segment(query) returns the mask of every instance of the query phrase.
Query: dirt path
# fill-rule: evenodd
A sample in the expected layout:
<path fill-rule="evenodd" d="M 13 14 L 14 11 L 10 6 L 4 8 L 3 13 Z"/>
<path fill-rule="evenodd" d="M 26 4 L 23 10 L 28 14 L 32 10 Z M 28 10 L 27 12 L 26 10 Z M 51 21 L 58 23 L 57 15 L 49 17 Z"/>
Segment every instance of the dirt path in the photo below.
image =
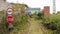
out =
<path fill-rule="evenodd" d="M 44 27 L 40 22 L 41 21 L 36 20 L 36 21 L 33 19 L 29 20 L 29 23 L 26 23 L 25 27 L 24 25 L 24 30 L 18 31 L 19 32 L 14 34 L 46 34 L 46 31 Z"/>
<path fill-rule="evenodd" d="M 45 30 L 42 24 L 39 24 L 40 21 L 35 21 L 33 18 L 30 22 L 30 24 L 27 34 L 46 34 Z"/>

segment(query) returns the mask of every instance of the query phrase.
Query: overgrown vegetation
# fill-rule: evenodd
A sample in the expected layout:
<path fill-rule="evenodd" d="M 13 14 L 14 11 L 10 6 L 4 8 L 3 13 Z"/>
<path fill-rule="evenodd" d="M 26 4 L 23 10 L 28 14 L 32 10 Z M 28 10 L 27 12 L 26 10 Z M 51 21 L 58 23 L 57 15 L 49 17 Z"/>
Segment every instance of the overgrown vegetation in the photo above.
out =
<path fill-rule="evenodd" d="M 51 15 L 45 18 L 43 22 L 44 26 L 48 29 L 52 30 L 53 32 L 53 34 L 60 34 L 60 14 L 54 14 L 52 15 Z"/>
<path fill-rule="evenodd" d="M 19 32 L 16 32 L 22 30 L 24 30 L 24 26 L 27 22 L 28 24 L 28 18 L 26 16 L 22 15 L 16 16 L 18 15 L 13 15 L 14 19 L 14 21 L 12 25 L 15 27 L 14 30 L 17 29 L 17 31 L 14 31 L 17 33 Z M 0 34 L 4 34 L 5 32 L 5 34 L 9 34 L 10 30 L 9 32 L 7 25 L 8 26 L 7 22 L 6 21 L 6 17 L 3 17 L 1 23 L 0 22 L 0 27 L 1 31 L 0 29 Z M 14 34 L 14 33 L 12 29 L 13 34 Z M 9 33 L 7 33 L 7 32 L 8 32 Z"/>
<path fill-rule="evenodd" d="M 47 30 L 47 34 L 60 34 L 60 12 L 57 13 L 59 14 L 53 14 L 48 16 L 44 18 L 43 15 L 43 11 L 43 9 L 41 13 L 42 15 L 42 16 L 37 16 L 39 15 L 35 12 L 32 17 L 36 20 L 40 19 L 41 20 L 42 20 L 42 24 L 44 25 Z M 22 30 L 24 30 L 24 26 L 27 22 L 28 24 L 28 17 L 22 14 L 13 14 L 14 19 L 13 26 L 16 27 L 14 28 L 18 30 L 15 32 Z M 9 26 L 5 23 L 7 23 L 6 20 L 6 16 L 2 16 L 2 15 L 4 12 L 1 13 L 0 11 L 0 13 L 2 17 L 0 20 L 1 20 L 0 27 L 1 31 L 0 29 L 0 34 L 4 34 L 8 32 L 9 32 L 7 27 L 5 26 Z M 12 6 L 15 11 L 19 11 L 19 5 L 18 4 L 14 6 Z M 18 8 L 18 9 L 17 10 L 17 8 Z M 29 17 L 29 19 L 30 19 L 30 18 Z M 42 18 L 43 19 L 41 19 L 41 18 Z"/>
<path fill-rule="evenodd" d="M 43 18 L 43 13 L 41 12 L 38 13 L 36 12 L 32 14 L 33 16 L 32 17 L 38 20 Z"/>
<path fill-rule="evenodd" d="M 19 4 L 18 4 L 12 4 L 12 9 L 13 7 L 14 11 L 18 11 L 16 12 L 21 11 L 19 10 L 20 6 Z"/>
<path fill-rule="evenodd" d="M 27 16 L 21 15 L 18 16 L 14 15 L 14 23 L 13 24 L 18 30 L 23 29 L 24 24 L 28 22 L 28 20 Z"/>

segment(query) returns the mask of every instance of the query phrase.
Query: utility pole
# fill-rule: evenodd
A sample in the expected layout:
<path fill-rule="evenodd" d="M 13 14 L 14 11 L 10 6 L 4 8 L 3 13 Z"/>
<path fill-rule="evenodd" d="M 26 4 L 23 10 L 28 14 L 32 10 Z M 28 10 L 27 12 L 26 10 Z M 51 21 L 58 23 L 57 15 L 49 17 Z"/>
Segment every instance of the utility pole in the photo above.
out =
<path fill-rule="evenodd" d="M 56 13 L 56 0 L 53 0 L 53 13 Z"/>

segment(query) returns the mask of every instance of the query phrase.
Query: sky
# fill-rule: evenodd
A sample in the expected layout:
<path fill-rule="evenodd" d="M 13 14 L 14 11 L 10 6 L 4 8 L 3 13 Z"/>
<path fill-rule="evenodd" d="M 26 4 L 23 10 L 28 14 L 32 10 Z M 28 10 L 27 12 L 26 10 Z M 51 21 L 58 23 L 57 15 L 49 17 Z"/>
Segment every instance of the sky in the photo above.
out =
<path fill-rule="evenodd" d="M 39 8 L 43 9 L 45 5 L 46 6 L 50 6 L 50 12 L 52 15 L 53 11 L 53 2 L 52 4 L 53 0 L 17 0 L 19 1 L 15 0 L 7 0 L 7 2 L 12 3 L 18 3 L 23 4 L 23 3 L 28 5 L 29 7 L 34 8 Z M 59 6 L 60 0 L 56 0 L 56 12 L 59 11 L 60 11 L 60 4 Z"/>

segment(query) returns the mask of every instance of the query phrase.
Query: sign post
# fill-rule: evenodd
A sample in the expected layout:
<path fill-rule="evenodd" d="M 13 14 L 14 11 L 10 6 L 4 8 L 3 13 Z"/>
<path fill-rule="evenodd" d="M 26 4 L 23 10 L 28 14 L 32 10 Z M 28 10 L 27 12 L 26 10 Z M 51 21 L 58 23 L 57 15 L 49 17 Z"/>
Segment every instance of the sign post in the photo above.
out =
<path fill-rule="evenodd" d="M 9 31 L 12 27 L 13 29 L 13 24 L 12 26 L 13 20 L 13 15 L 12 17 L 13 9 L 10 7 L 8 7 L 6 11 L 7 16 L 6 20 L 8 25 Z"/>
<path fill-rule="evenodd" d="M 12 15 L 13 11 L 13 9 L 9 7 L 8 8 L 6 11 L 6 12 L 8 15 Z"/>

